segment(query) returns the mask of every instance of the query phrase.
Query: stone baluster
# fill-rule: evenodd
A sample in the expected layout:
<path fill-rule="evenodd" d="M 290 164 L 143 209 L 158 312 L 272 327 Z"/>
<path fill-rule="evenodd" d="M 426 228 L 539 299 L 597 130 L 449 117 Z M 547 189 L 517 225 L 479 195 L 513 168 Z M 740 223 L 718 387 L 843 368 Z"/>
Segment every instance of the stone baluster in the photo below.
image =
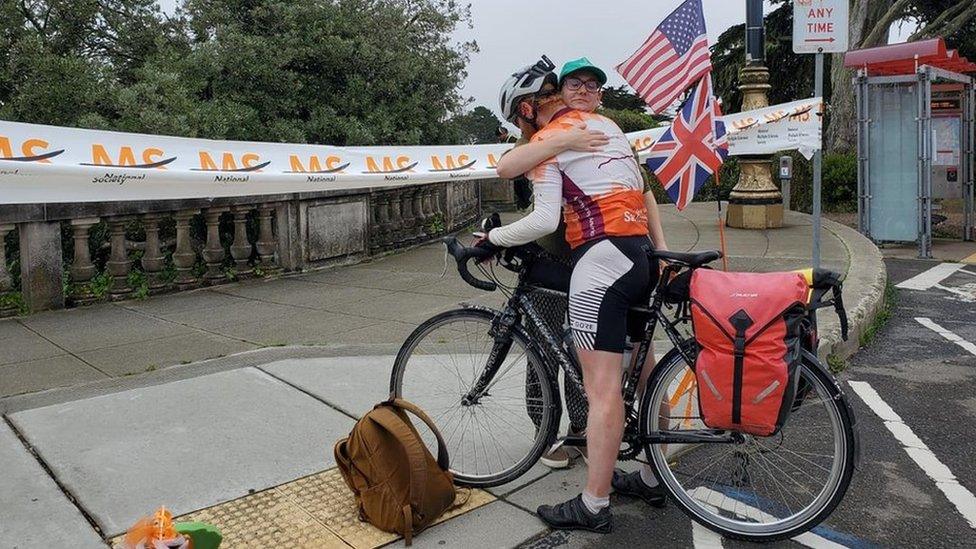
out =
<path fill-rule="evenodd" d="M 15 225 L 11 224 L 0 224 L 0 294 L 8 292 L 12 290 L 12 279 L 6 264 L 6 252 L 5 239 L 8 234 L 15 229 Z"/>
<path fill-rule="evenodd" d="M 391 214 L 391 201 L 389 193 L 384 193 L 380 195 L 379 217 L 380 235 L 381 250 L 389 250 L 392 239 Z"/>
<path fill-rule="evenodd" d="M 422 188 L 421 197 L 421 203 L 423 214 L 425 230 L 425 236 L 427 233 L 434 234 L 435 230 L 431 226 L 434 220 L 434 213 L 431 206 L 432 194 L 432 189 L 433 185 L 426 185 Z"/>
<path fill-rule="evenodd" d="M 412 209 L 412 197 L 409 189 L 400 189 L 398 196 L 400 205 L 401 225 L 401 235 L 398 241 L 398 246 L 403 246 L 409 244 L 413 238 L 415 226 L 415 221 Z"/>
<path fill-rule="evenodd" d="M 260 268 L 266 272 L 278 270 L 275 261 L 275 242 L 272 225 L 272 218 L 275 207 L 270 204 L 263 204 L 258 207 L 259 235 L 256 245 L 260 260 Z"/>
<path fill-rule="evenodd" d="M 199 210 L 181 210 L 174 215 L 176 226 L 176 246 L 173 255 L 173 261 L 177 271 L 176 286 L 180 291 L 192 288 L 198 285 L 198 280 L 194 275 L 193 270 L 196 260 L 196 254 L 193 249 L 190 232 L 190 223 L 192 218 L 199 213 Z"/>
<path fill-rule="evenodd" d="M 6 264 L 5 238 L 8 233 L 15 229 L 15 225 L 11 224 L 0 224 L 0 298 L 12 290 L 12 279 Z M 12 305 L 5 305 L 0 302 L 0 318 L 15 315 L 17 311 L 16 307 Z"/>
<path fill-rule="evenodd" d="M 442 232 L 449 229 L 448 224 L 449 217 L 447 212 L 443 205 L 442 196 L 446 195 L 445 186 L 441 184 L 436 184 L 438 185 L 432 189 L 432 210 L 435 216 L 439 216 L 443 228 Z"/>
<path fill-rule="evenodd" d="M 390 196 L 390 217 L 391 239 L 391 248 L 396 248 L 402 240 L 402 236 L 404 232 L 404 225 L 401 213 L 402 203 L 400 191 L 393 191 Z"/>
<path fill-rule="evenodd" d="M 417 241 L 421 241 L 426 233 L 427 229 L 426 225 L 427 219 L 424 213 L 423 206 L 423 195 L 424 191 L 423 187 L 418 186 L 410 191 L 412 206 L 412 210 L 415 221 L 415 229 L 413 233 L 413 240 Z"/>
<path fill-rule="evenodd" d="M 201 254 L 207 266 L 204 278 L 206 283 L 212 285 L 219 284 L 227 279 L 222 269 L 225 256 L 224 249 L 220 241 L 219 224 L 221 215 L 230 209 L 226 207 L 219 208 L 207 208 L 204 213 L 206 225 L 206 242 Z"/>
<path fill-rule="evenodd" d="M 109 291 L 110 299 L 115 300 L 127 299 L 133 291 L 128 279 L 132 264 L 128 257 L 126 246 L 126 225 L 132 218 L 125 216 L 109 218 L 108 222 L 111 248 L 110 257 L 106 264 L 107 270 L 112 279 Z"/>
<path fill-rule="evenodd" d="M 379 224 L 380 210 L 381 206 L 378 195 L 374 193 L 370 195 L 369 204 L 369 253 L 373 255 L 379 252 L 381 245 L 381 228 Z"/>
<path fill-rule="evenodd" d="M 162 274 L 165 267 L 165 257 L 162 251 L 159 235 L 160 231 L 160 223 L 164 217 L 160 214 L 147 214 L 142 217 L 144 230 L 146 235 L 145 248 L 141 261 L 141 265 L 146 274 L 149 288 L 149 293 L 154 295 L 164 292 L 169 285 L 163 278 Z"/>
<path fill-rule="evenodd" d="M 435 218 L 435 213 L 433 206 L 433 199 L 436 189 L 434 185 L 426 185 L 423 190 L 423 207 L 425 222 L 425 224 L 430 224 Z"/>
<path fill-rule="evenodd" d="M 253 269 L 250 265 L 249 261 L 252 251 L 252 246 L 248 239 L 246 227 L 247 223 L 247 216 L 251 208 L 248 206 L 237 206 L 233 208 L 233 214 L 235 230 L 233 243 L 230 248 L 231 255 L 235 262 L 235 267 L 238 278 L 249 278 L 253 273 Z"/>
<path fill-rule="evenodd" d="M 71 219 L 74 256 L 70 271 L 72 287 L 69 297 L 72 303 L 76 305 L 86 305 L 95 301 L 95 297 L 91 290 L 90 283 L 96 272 L 96 268 L 91 259 L 89 241 L 90 228 L 99 222 L 99 218 Z"/>

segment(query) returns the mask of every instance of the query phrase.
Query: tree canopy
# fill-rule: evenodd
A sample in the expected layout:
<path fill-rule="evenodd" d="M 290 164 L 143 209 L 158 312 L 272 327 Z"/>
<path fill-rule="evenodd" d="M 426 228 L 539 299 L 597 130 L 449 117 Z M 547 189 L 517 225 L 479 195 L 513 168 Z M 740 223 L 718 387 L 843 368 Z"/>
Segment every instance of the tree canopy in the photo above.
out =
<path fill-rule="evenodd" d="M 886 44 L 892 25 L 908 23 L 919 27 L 907 40 L 911 41 L 941 36 L 945 38 L 950 47 L 959 49 L 961 55 L 976 59 L 976 2 L 965 0 L 850 0 L 850 50 Z M 769 102 L 773 104 L 813 96 L 814 56 L 793 54 L 792 47 L 793 3 L 787 0 L 772 0 L 777 7 L 765 17 L 766 42 L 764 63 L 770 72 Z M 853 90 L 850 81 L 853 74 L 842 66 L 843 54 L 826 55 L 824 97 L 829 107 L 825 131 L 825 142 L 828 150 L 851 151 L 855 145 L 855 124 Z M 739 89 L 738 72 L 744 61 L 744 24 L 729 27 L 712 46 L 713 77 L 716 95 L 723 97 L 723 110 L 730 113 L 740 111 L 742 98 Z"/>
<path fill-rule="evenodd" d="M 459 91 L 474 42 L 454 46 L 449 37 L 457 25 L 470 23 L 469 9 L 449 0 L 184 0 L 172 17 L 161 13 L 154 0 L 25 0 L 0 3 L 0 118 L 17 121 L 223 139 L 325 143 L 338 145 L 447 143 L 453 136 L 445 121 L 460 111 L 465 102 Z"/>
<path fill-rule="evenodd" d="M 449 125 L 456 135 L 455 142 L 467 144 L 494 143 L 497 139 L 496 131 L 503 123 L 489 108 L 479 105 L 469 112 L 456 116 L 449 121 Z"/>

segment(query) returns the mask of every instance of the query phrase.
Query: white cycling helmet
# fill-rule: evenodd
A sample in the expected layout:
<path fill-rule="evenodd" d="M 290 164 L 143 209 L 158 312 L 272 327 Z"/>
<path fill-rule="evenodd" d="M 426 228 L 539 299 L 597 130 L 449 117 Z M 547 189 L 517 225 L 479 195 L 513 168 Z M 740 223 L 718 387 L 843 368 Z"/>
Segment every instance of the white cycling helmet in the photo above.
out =
<path fill-rule="evenodd" d="M 517 106 L 522 99 L 535 94 L 541 90 L 544 84 L 548 82 L 556 86 L 558 80 L 554 72 L 555 66 L 544 54 L 538 63 L 524 67 L 510 76 L 501 87 L 499 98 L 500 109 L 505 120 L 514 123 L 517 116 Z"/>

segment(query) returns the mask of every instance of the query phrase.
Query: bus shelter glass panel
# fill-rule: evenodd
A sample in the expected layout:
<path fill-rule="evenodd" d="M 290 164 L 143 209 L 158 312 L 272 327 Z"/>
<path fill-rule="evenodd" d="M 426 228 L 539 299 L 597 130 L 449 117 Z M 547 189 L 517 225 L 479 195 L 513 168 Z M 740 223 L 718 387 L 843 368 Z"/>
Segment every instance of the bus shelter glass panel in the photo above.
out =
<path fill-rule="evenodd" d="M 917 103 L 916 89 L 914 85 L 883 85 L 869 85 L 870 129 L 868 143 L 870 154 L 869 188 L 871 197 L 870 220 L 870 234 L 875 241 L 916 241 L 918 237 L 918 135 L 918 125 L 916 121 Z"/>

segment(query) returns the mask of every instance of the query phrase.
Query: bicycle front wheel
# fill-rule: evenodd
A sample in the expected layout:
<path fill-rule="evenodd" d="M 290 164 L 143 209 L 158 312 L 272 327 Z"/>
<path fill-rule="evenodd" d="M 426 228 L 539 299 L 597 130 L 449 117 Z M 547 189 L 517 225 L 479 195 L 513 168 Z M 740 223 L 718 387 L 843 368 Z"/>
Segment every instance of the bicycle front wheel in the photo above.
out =
<path fill-rule="evenodd" d="M 809 530 L 825 519 L 841 501 L 849 485 L 854 467 L 855 435 L 852 418 L 836 383 L 824 369 L 805 360 L 801 367 L 799 388 L 792 413 L 780 432 L 770 437 L 745 435 L 742 443 L 708 443 L 688 445 L 652 445 L 646 449 L 662 483 L 672 495 L 679 507 L 699 523 L 729 538 L 761 542 L 791 538 Z M 646 433 L 664 430 L 675 431 L 704 429 L 697 402 L 697 386 L 693 372 L 676 348 L 663 358 L 655 370 L 641 408 L 641 424 Z"/>
<path fill-rule="evenodd" d="M 408 337 L 397 356 L 391 379 L 391 392 L 419 406 L 427 412 L 443 435 L 451 461 L 451 469 L 457 484 L 481 487 L 497 486 L 514 480 L 530 469 L 554 441 L 559 423 L 558 396 L 542 362 L 519 325 L 513 326 L 508 337 L 500 337 L 495 327 L 495 313 L 477 309 L 458 309 L 439 314 L 424 322 Z M 429 447 L 437 448 L 432 438 L 424 434 Z"/>

